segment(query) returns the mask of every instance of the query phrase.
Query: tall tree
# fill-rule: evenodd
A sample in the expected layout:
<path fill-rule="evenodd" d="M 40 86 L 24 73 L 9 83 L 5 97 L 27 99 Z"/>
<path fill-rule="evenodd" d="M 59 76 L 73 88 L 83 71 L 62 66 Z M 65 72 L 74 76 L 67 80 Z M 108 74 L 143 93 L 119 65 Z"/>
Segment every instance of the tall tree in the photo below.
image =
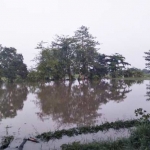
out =
<path fill-rule="evenodd" d="M 108 70 L 107 65 L 108 67 L 106 57 L 108 57 L 104 54 L 97 54 L 97 58 L 96 56 L 93 64 L 93 66 L 90 70 L 90 77 L 91 79 L 96 78 L 101 78 L 108 74 Z"/>
<path fill-rule="evenodd" d="M 53 40 L 49 47 L 44 47 L 43 42 L 39 43 L 38 47 L 37 48 L 41 50 L 38 58 L 36 59 L 38 60 L 37 67 L 37 71 L 43 79 L 51 77 L 55 79 L 62 79 L 66 78 L 66 75 L 70 79 L 72 79 L 75 75 L 79 75 L 79 78 L 86 78 L 84 77 L 91 78 L 96 77 L 100 78 L 104 76 L 109 73 L 114 77 L 118 76 L 118 72 L 120 73 L 125 67 L 125 66 L 130 64 L 126 62 L 125 63 L 125 58 L 121 55 L 120 54 L 116 54 L 109 56 L 103 54 L 99 54 L 97 46 L 98 48 L 99 43 L 95 40 L 96 38 L 91 35 L 88 28 L 84 26 L 81 26 L 76 32 L 75 30 L 75 34 L 73 37 L 65 36 L 57 36 L 55 40 Z"/>
<path fill-rule="evenodd" d="M 73 75 L 75 71 L 75 64 L 76 50 L 75 39 L 71 37 L 65 36 L 57 36 L 56 40 L 52 42 L 52 46 L 53 48 L 58 50 L 59 52 L 58 58 L 59 62 L 59 63 L 61 67 L 62 72 L 64 75 L 65 77 L 66 75 L 70 78 L 68 79 L 73 79 Z"/>
<path fill-rule="evenodd" d="M 0 50 L 0 62 L 2 73 L 3 76 L 7 78 L 10 82 L 14 82 L 12 81 L 14 80 L 18 77 L 23 78 L 21 79 L 25 79 L 27 77 L 27 73 L 28 73 L 26 65 L 23 62 L 23 56 L 21 54 L 17 54 L 17 50 L 15 48 L 9 47 L 11 48 L 3 47 L 1 45 Z"/>
<path fill-rule="evenodd" d="M 41 45 L 37 47 L 42 50 L 41 51 L 39 56 L 37 60 L 38 60 L 38 64 L 37 69 L 40 73 L 43 73 L 43 76 L 47 76 L 48 77 L 52 76 L 55 79 L 61 79 L 66 77 L 67 76 L 71 79 L 73 78 L 74 68 L 74 64 L 75 64 L 74 60 L 75 56 L 75 43 L 73 38 L 66 36 L 57 36 L 55 40 L 54 40 L 48 48 L 41 46 L 43 44 L 39 44 Z"/>
<path fill-rule="evenodd" d="M 76 43 L 76 64 L 77 72 L 78 74 L 82 74 L 84 76 L 88 76 L 89 72 L 91 68 L 92 66 L 93 68 L 94 59 L 97 55 L 98 48 L 97 50 L 96 46 L 100 44 L 96 41 L 95 42 L 95 37 L 94 37 L 89 33 L 89 29 L 87 27 L 83 26 L 81 26 L 75 33 L 74 39 L 75 38 L 77 42 Z"/>

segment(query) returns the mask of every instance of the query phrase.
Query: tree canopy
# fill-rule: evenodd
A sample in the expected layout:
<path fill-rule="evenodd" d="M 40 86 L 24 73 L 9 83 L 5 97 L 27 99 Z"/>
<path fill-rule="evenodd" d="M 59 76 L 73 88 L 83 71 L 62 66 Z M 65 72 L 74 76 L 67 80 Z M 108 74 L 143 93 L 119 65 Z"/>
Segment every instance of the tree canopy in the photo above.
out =
<path fill-rule="evenodd" d="M 40 42 L 36 47 L 40 50 L 38 55 L 35 60 L 36 60 L 36 66 L 28 71 L 25 63 L 24 65 L 22 54 L 18 54 L 16 49 L 12 47 L 2 47 L 0 44 L 0 78 L 5 77 L 8 81 L 12 82 L 17 79 L 28 79 L 28 81 L 52 80 L 64 80 L 66 79 L 71 80 L 76 78 L 81 79 L 97 79 L 105 77 L 110 76 L 114 78 L 119 77 L 139 77 L 143 76 L 141 70 L 134 68 L 128 69 L 129 63 L 125 61 L 125 57 L 120 54 L 116 53 L 111 55 L 107 55 L 100 52 L 99 43 L 93 35 L 89 33 L 89 29 L 85 26 L 81 26 L 80 28 L 75 31 L 73 36 L 67 36 L 63 35 L 59 36 L 57 35 L 53 41 L 45 46 L 45 42 Z M 145 65 L 150 69 L 150 51 L 144 53 L 148 56 L 145 56 L 145 60 L 149 62 Z"/>
<path fill-rule="evenodd" d="M 119 74 L 124 68 L 125 70 L 126 65 L 130 65 L 129 63 L 125 62 L 125 57 L 124 57 L 120 54 L 117 53 L 113 55 L 107 55 L 99 53 L 99 48 L 97 47 L 101 44 L 95 40 L 97 39 L 89 33 L 89 29 L 85 26 L 81 26 L 75 33 L 72 37 L 66 36 L 56 36 L 56 38 L 51 42 L 50 46 L 46 47 L 43 44 L 43 42 L 40 42 L 37 47 L 40 51 L 39 55 L 36 60 L 37 60 L 37 64 L 36 68 L 39 78 L 44 79 L 63 79 L 68 78 L 69 80 L 74 78 L 78 75 L 79 80 L 80 79 L 91 78 L 101 78 L 108 74 L 112 76 L 113 77 L 121 76 L 123 74 Z"/>
<path fill-rule="evenodd" d="M 0 46 L 0 71 L 1 77 L 3 77 L 7 78 L 10 82 L 12 82 L 16 79 L 18 78 L 25 79 L 27 76 L 28 70 L 27 72 L 27 67 L 23 62 L 23 58 L 22 54 L 17 54 L 17 50 L 15 48 L 9 47 L 11 48 L 5 47 Z"/>

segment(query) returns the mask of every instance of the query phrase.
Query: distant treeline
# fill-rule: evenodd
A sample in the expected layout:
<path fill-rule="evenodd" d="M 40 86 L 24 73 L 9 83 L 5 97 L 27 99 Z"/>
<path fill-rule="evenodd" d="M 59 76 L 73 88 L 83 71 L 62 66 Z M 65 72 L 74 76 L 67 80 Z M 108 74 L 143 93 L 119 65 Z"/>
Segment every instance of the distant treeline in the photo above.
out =
<path fill-rule="evenodd" d="M 98 45 L 101 44 L 95 40 L 97 39 L 91 35 L 88 28 L 82 25 L 74 34 L 73 36 L 56 36 L 55 40 L 50 43 L 46 44 L 50 46 L 44 46 L 45 44 L 44 42 L 40 42 L 37 46 L 37 49 L 41 49 L 37 57 L 35 57 L 36 66 L 32 69 L 28 70 L 26 65 L 23 61 L 23 57 L 21 54 L 17 54 L 17 50 L 11 47 L 9 48 L 0 46 L 0 76 L 1 80 L 5 80 L 11 82 L 18 80 L 38 81 L 43 80 L 63 80 L 67 79 L 72 80 L 76 78 L 81 79 L 97 79 L 105 77 L 114 77 L 112 78 L 121 77 L 142 77 L 143 73 L 148 73 L 148 69 L 142 70 L 135 68 L 125 68 L 130 65 L 121 54 L 116 53 L 112 55 L 107 55 L 99 53 Z"/>

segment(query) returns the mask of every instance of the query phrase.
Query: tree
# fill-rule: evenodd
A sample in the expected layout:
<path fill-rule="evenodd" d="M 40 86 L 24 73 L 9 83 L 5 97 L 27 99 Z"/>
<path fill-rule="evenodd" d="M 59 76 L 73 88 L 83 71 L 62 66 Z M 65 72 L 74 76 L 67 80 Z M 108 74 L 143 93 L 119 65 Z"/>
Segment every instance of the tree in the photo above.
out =
<path fill-rule="evenodd" d="M 91 68 L 92 68 L 94 63 L 94 59 L 97 55 L 98 48 L 97 50 L 96 46 L 100 44 L 96 41 L 95 42 L 95 37 L 94 37 L 90 34 L 88 30 L 90 29 L 86 28 L 88 27 L 82 26 L 75 32 L 75 34 L 74 38 L 76 39 L 76 64 L 77 72 L 80 76 L 81 73 L 84 77 L 89 75 L 89 72 Z"/>
<path fill-rule="evenodd" d="M 124 57 L 120 54 L 116 53 L 110 56 L 107 56 L 106 59 L 108 66 L 108 70 L 111 76 L 114 77 L 122 76 L 123 74 L 122 75 L 122 70 L 125 69 L 126 64 L 127 65 L 131 65 L 129 63 L 125 62 L 125 57 Z"/>
<path fill-rule="evenodd" d="M 143 73 L 140 69 L 136 68 L 130 68 L 123 71 L 123 73 L 124 77 L 142 77 L 143 75 Z"/>
<path fill-rule="evenodd" d="M 9 47 L 11 48 L 3 47 L 1 45 L 0 50 L 0 65 L 2 72 L 2 76 L 6 77 L 10 82 L 14 82 L 12 81 L 14 80 L 18 77 L 23 78 L 21 79 L 25 79 L 26 78 L 28 73 L 27 68 L 27 67 L 23 62 L 23 56 L 21 54 L 17 54 L 17 50 L 15 48 Z"/>
<path fill-rule="evenodd" d="M 97 54 L 97 58 L 96 56 L 93 64 L 93 66 L 90 70 L 90 78 L 93 79 L 98 78 L 98 79 L 103 77 L 108 74 L 108 71 L 106 57 L 108 57 L 104 54 Z"/>
<path fill-rule="evenodd" d="M 59 76 L 59 73 L 57 69 L 58 67 L 58 61 L 56 55 L 56 51 L 53 50 L 55 49 L 52 50 L 48 48 L 44 49 L 41 49 L 41 51 L 39 57 L 37 59 L 38 62 L 37 67 L 36 67 L 39 78 L 40 79 L 44 79 L 42 80 L 49 79 L 51 77 L 58 78 L 55 76 Z"/>
<path fill-rule="evenodd" d="M 27 80 L 30 82 L 36 82 L 40 80 L 40 77 L 38 72 L 32 69 L 31 70 L 30 69 L 27 77 Z"/>
<path fill-rule="evenodd" d="M 74 66 L 75 50 L 75 46 L 74 39 L 70 37 L 66 36 L 57 36 L 55 40 L 53 41 L 52 42 L 50 46 L 46 48 L 42 46 L 41 45 L 43 44 L 40 44 L 40 47 L 37 47 L 41 49 L 41 51 L 39 56 L 37 59 L 38 61 L 37 70 L 41 75 L 42 76 L 49 78 L 50 76 L 55 79 L 62 79 L 66 77 L 67 76 L 70 78 L 68 79 L 73 79 Z"/>
<path fill-rule="evenodd" d="M 75 76 L 75 75 L 79 75 L 79 79 L 91 78 L 101 78 L 110 73 L 111 76 L 115 77 L 120 76 L 122 72 L 126 65 L 129 65 L 129 63 L 125 62 L 125 58 L 121 55 L 116 53 L 116 54 L 109 56 L 108 56 L 104 54 L 99 54 L 97 46 L 100 44 L 96 41 L 95 40 L 96 38 L 91 35 L 88 28 L 84 26 L 81 26 L 76 32 L 75 30 L 75 34 L 73 37 L 65 36 L 56 36 L 55 41 L 54 39 L 50 45 L 51 46 L 46 47 L 44 46 L 44 42 L 39 43 L 37 48 L 41 50 L 37 59 L 38 62 L 36 67 L 37 71 L 37 72 L 41 78 L 42 79 L 47 79 L 51 78 L 56 79 L 66 79 L 67 76 L 71 81 Z"/>
<path fill-rule="evenodd" d="M 44 74 L 41 75 L 43 76 L 47 76 L 47 77 L 51 76 L 55 79 L 63 79 L 67 76 L 70 80 L 73 79 L 75 74 L 78 74 L 84 76 L 89 76 L 90 70 L 94 66 L 94 62 L 97 56 L 98 55 L 96 46 L 100 44 L 99 43 L 95 41 L 95 37 L 94 37 L 90 34 L 89 33 L 88 28 L 84 26 L 82 26 L 76 31 L 74 36 L 73 37 L 65 36 L 56 36 L 56 38 L 51 44 L 48 48 L 43 46 L 43 42 L 40 43 L 37 48 L 41 50 L 40 54 L 37 60 L 38 60 L 37 71 Z"/>
<path fill-rule="evenodd" d="M 75 71 L 75 64 L 76 50 L 76 46 L 75 44 L 76 40 L 74 38 L 66 36 L 57 36 L 56 40 L 52 42 L 52 48 L 57 49 L 58 53 L 58 59 L 61 70 L 62 71 L 61 74 L 63 73 L 64 78 L 67 75 L 71 81 L 72 78 L 73 80 L 73 75 Z"/>

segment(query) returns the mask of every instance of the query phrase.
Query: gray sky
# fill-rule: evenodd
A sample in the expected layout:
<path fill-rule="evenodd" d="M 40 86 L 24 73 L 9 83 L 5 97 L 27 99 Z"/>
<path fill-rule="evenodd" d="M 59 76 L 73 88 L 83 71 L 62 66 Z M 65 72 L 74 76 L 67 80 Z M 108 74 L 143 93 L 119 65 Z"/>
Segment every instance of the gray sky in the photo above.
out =
<path fill-rule="evenodd" d="M 38 42 L 43 41 L 41 40 L 50 42 L 56 34 L 61 35 L 73 35 L 75 30 L 77 30 L 80 26 L 84 25 L 90 28 L 90 33 L 94 36 L 96 36 L 98 41 L 104 44 L 100 45 L 100 52 L 107 54 L 119 53 L 126 57 L 126 59 L 133 67 L 144 68 L 145 66 L 145 61 L 143 57 L 145 51 L 148 51 L 150 48 L 150 0 L 0 0 L 0 44 L 7 47 L 15 47 L 19 53 L 23 54 L 25 63 L 30 67 L 34 63 L 30 61 L 35 57 L 38 52 L 35 48 Z"/>

